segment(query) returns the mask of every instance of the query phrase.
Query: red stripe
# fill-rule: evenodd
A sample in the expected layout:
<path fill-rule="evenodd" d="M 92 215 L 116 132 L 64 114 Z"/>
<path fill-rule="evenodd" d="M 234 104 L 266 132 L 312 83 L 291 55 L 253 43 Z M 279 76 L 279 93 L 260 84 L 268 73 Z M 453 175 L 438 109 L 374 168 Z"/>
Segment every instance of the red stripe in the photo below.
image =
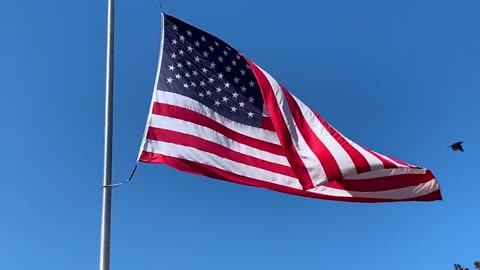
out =
<path fill-rule="evenodd" d="M 246 145 L 268 152 L 278 155 L 285 156 L 284 151 L 280 145 L 260 140 L 240 133 L 230 129 L 215 121 L 208 117 L 193 111 L 177 106 L 155 102 L 153 105 L 152 113 L 155 114 L 179 119 L 207 127 L 233 140 Z"/>
<path fill-rule="evenodd" d="M 266 129 L 271 131 L 275 131 L 275 129 L 272 122 L 271 118 L 267 117 L 263 117 L 262 120 L 261 124 L 261 128 Z"/>
<path fill-rule="evenodd" d="M 317 136 L 301 113 L 300 107 L 294 99 L 290 94 L 283 86 L 279 84 L 287 100 L 288 104 L 291 109 L 291 113 L 296 123 L 299 130 L 307 143 L 313 152 L 317 157 L 321 163 L 326 175 L 328 180 L 332 181 L 344 178 L 337 162 L 332 154 L 321 140 Z"/>
<path fill-rule="evenodd" d="M 329 133 L 340 145 L 347 153 L 353 162 L 357 173 L 358 174 L 366 172 L 371 171 L 370 165 L 366 158 L 355 148 L 338 132 L 326 121 L 316 112 L 311 110 L 316 117 L 322 125 Z"/>
<path fill-rule="evenodd" d="M 194 174 L 231 182 L 239 184 L 263 188 L 275 191 L 298 196 L 329 200 L 349 202 L 374 203 L 387 202 L 412 201 L 428 201 L 443 200 L 439 189 L 429 194 L 411 198 L 403 199 L 384 199 L 357 197 L 339 197 L 315 193 L 292 188 L 268 182 L 262 181 L 239 175 L 216 168 L 212 166 L 196 162 L 143 151 L 140 157 L 140 162 L 163 164 L 165 164 L 181 171 Z"/>
<path fill-rule="evenodd" d="M 394 163 L 386 159 L 382 156 L 371 150 L 364 147 L 361 147 L 368 152 L 373 155 L 382 162 L 385 169 L 395 168 L 399 168 Z"/>
<path fill-rule="evenodd" d="M 292 139 L 277 102 L 271 85 L 266 77 L 258 67 L 248 59 L 244 57 L 248 63 L 252 70 L 260 87 L 265 104 L 278 136 L 287 158 L 289 161 L 290 165 L 296 174 L 298 179 L 304 190 L 310 189 L 314 187 L 312 180 L 302 160 L 299 155 L 295 146 L 292 141 Z"/>
<path fill-rule="evenodd" d="M 292 177 L 296 176 L 290 167 L 267 161 L 235 151 L 231 149 L 196 136 L 175 131 L 159 128 L 149 127 L 147 135 L 147 138 L 151 140 L 167 142 L 195 148 L 199 150 L 211 153 L 230 160 L 248 165 L 280 174 Z"/>
<path fill-rule="evenodd" d="M 382 177 L 370 179 L 350 180 L 341 180 L 324 184 L 328 187 L 350 191 L 371 192 L 389 190 L 403 188 L 413 186 L 417 186 L 420 184 L 428 182 L 434 178 L 433 174 L 427 170 L 425 174 L 403 174 L 390 176 L 386 177 Z"/>

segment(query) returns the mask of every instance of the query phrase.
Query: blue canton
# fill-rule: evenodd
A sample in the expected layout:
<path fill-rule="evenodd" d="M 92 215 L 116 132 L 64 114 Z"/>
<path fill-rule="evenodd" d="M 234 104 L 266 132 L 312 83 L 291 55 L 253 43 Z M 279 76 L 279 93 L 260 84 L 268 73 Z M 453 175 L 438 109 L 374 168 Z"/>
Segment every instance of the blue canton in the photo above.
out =
<path fill-rule="evenodd" d="M 164 13 L 164 29 L 163 52 L 161 62 L 161 70 L 157 90 L 172 92 L 189 97 L 203 104 L 228 119 L 244 124 L 261 128 L 263 109 L 263 102 L 260 90 L 254 75 L 246 61 L 235 49 L 230 47 L 227 43 L 210 34 Z"/>

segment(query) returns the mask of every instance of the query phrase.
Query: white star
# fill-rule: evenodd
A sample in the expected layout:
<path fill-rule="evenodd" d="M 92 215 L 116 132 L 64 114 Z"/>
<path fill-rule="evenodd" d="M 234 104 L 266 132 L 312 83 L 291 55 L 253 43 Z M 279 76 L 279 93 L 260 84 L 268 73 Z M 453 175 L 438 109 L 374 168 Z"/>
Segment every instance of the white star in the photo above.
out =
<path fill-rule="evenodd" d="M 200 86 L 205 86 L 206 85 L 204 81 L 201 81 L 200 84 Z"/>
<path fill-rule="evenodd" d="M 209 80 L 209 83 L 213 83 L 214 81 L 215 80 L 211 77 L 207 80 Z"/>
<path fill-rule="evenodd" d="M 226 69 L 227 72 L 230 72 L 232 68 L 229 66 L 227 66 Z"/>
<path fill-rule="evenodd" d="M 179 28 L 175 25 L 176 24 L 172 25 L 173 30 L 175 30 L 175 31 Z"/>
<path fill-rule="evenodd" d="M 187 30 L 187 34 L 188 36 L 192 36 L 192 32 L 189 30 Z"/>
<path fill-rule="evenodd" d="M 237 110 L 238 109 L 234 106 L 231 107 L 231 112 L 236 112 Z"/>
<path fill-rule="evenodd" d="M 249 111 L 251 112 L 248 112 L 248 117 L 251 117 L 249 118 L 253 117 L 254 113 L 253 115 L 253 112 Z"/>
<path fill-rule="evenodd" d="M 211 62 L 210 67 L 211 68 L 215 68 L 216 64 L 213 62 Z"/>
<path fill-rule="evenodd" d="M 184 88 L 188 88 L 190 86 L 186 83 L 184 83 L 183 86 Z"/>
<path fill-rule="evenodd" d="M 236 98 L 240 95 L 236 92 L 234 92 L 233 95 L 234 98 Z"/>
<path fill-rule="evenodd" d="M 246 89 L 248 89 L 244 86 L 242 86 L 241 89 L 242 92 L 246 92 Z"/>
<path fill-rule="evenodd" d="M 216 40 L 214 43 L 218 48 L 219 44 Z"/>
<path fill-rule="evenodd" d="M 239 83 L 239 80 L 241 80 L 237 77 L 235 77 L 234 80 L 235 83 Z"/>
<path fill-rule="evenodd" d="M 229 101 L 228 100 L 228 97 L 225 96 L 221 99 L 225 102 Z"/>
<path fill-rule="evenodd" d="M 249 69 L 250 69 L 250 66 L 247 64 L 249 63 L 245 64 L 246 68 Z"/>
<path fill-rule="evenodd" d="M 199 96 L 203 98 L 204 96 L 205 95 L 201 92 L 200 91 Z"/>
<path fill-rule="evenodd" d="M 236 65 L 237 62 L 234 60 L 231 61 L 231 62 L 233 66 L 237 66 Z"/>
<path fill-rule="evenodd" d="M 186 61 L 186 65 L 189 66 L 193 65 L 192 64 L 190 61 Z"/>
<path fill-rule="evenodd" d="M 218 59 L 220 63 L 223 63 L 224 58 L 220 56 L 219 55 Z"/>
<path fill-rule="evenodd" d="M 253 97 L 249 97 L 249 102 L 252 103 L 254 102 L 254 98 Z"/>
<path fill-rule="evenodd" d="M 228 54 L 228 52 L 224 50 L 223 49 L 223 53 L 226 57 Z"/>
<path fill-rule="evenodd" d="M 167 82 L 170 83 L 172 83 L 173 80 L 170 76 L 168 79 L 167 77 Z"/>
<path fill-rule="evenodd" d="M 214 51 L 214 47 L 210 45 L 209 48 L 209 49 L 212 53 Z"/>
<path fill-rule="evenodd" d="M 249 84 L 251 87 L 254 87 L 255 83 L 252 81 L 250 81 Z"/>
<path fill-rule="evenodd" d="M 219 79 L 223 79 L 223 76 L 225 76 L 221 73 L 219 73 L 218 76 Z"/>
<path fill-rule="evenodd" d="M 180 62 L 178 64 L 177 62 L 177 67 L 180 68 L 183 66 Z"/>
<path fill-rule="evenodd" d="M 189 78 L 191 75 L 187 72 L 186 74 L 185 72 L 185 77 Z"/>
<path fill-rule="evenodd" d="M 216 100 L 215 103 L 216 106 L 220 106 L 221 102 L 220 104 L 220 101 Z"/>
<path fill-rule="evenodd" d="M 178 80 L 179 78 L 180 80 L 181 76 L 180 74 L 176 74 L 175 76 Z"/>
<path fill-rule="evenodd" d="M 185 40 L 185 37 L 182 35 L 181 34 L 180 39 L 182 42 Z"/>
<path fill-rule="evenodd" d="M 206 40 L 207 39 L 203 36 L 201 36 L 201 39 L 204 43 Z"/>
<path fill-rule="evenodd" d="M 230 85 L 227 81 L 225 84 L 224 82 L 225 88 L 229 88 Z"/>
<path fill-rule="evenodd" d="M 200 62 L 200 57 L 198 56 L 195 57 L 195 62 Z"/>
<path fill-rule="evenodd" d="M 184 53 L 183 49 L 182 51 L 181 49 L 179 52 L 179 55 L 183 55 Z"/>
<path fill-rule="evenodd" d="M 174 53 L 172 53 L 171 56 L 174 60 L 175 59 L 177 55 Z"/>
<path fill-rule="evenodd" d="M 216 92 L 221 92 L 223 90 L 219 87 L 217 87 L 216 90 Z"/>
<path fill-rule="evenodd" d="M 227 46 L 226 49 L 229 51 L 231 51 L 231 48 Z"/>
<path fill-rule="evenodd" d="M 245 73 L 246 73 L 244 69 L 241 69 L 240 71 L 241 75 L 245 75 Z"/>
<path fill-rule="evenodd" d="M 196 83 L 195 82 L 191 82 L 191 85 L 192 87 L 196 87 Z"/>
<path fill-rule="evenodd" d="M 172 44 L 175 45 L 176 45 L 178 41 L 175 39 L 173 41 L 172 39 Z"/>
<path fill-rule="evenodd" d="M 187 51 L 192 52 L 193 51 L 193 47 L 189 46 L 187 47 Z"/>
<path fill-rule="evenodd" d="M 208 57 L 209 53 L 206 51 L 203 52 L 204 57 Z"/>
<path fill-rule="evenodd" d="M 239 61 L 241 58 L 242 57 L 238 54 L 237 53 L 236 57 Z"/>
<path fill-rule="evenodd" d="M 174 70 L 176 68 L 172 65 L 170 65 L 169 68 L 169 70 Z"/>
<path fill-rule="evenodd" d="M 194 43 L 196 47 L 199 47 L 200 46 L 200 42 L 199 41 L 195 41 Z"/>
<path fill-rule="evenodd" d="M 244 102 L 240 102 L 239 105 L 242 109 L 245 105 L 245 103 Z"/>
<path fill-rule="evenodd" d="M 203 67 L 202 70 L 203 73 L 207 73 L 208 69 L 207 71 L 207 68 Z"/>
<path fill-rule="evenodd" d="M 191 73 L 195 76 L 199 75 L 197 74 L 199 73 L 195 70 Z"/>
<path fill-rule="evenodd" d="M 212 93 L 210 90 L 207 90 L 206 93 L 209 97 Z"/>

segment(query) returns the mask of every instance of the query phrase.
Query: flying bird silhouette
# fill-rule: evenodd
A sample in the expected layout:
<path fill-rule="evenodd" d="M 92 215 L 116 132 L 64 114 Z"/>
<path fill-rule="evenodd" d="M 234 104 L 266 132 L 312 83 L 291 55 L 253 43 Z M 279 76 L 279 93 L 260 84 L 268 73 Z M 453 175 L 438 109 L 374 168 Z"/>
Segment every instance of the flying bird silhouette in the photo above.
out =
<path fill-rule="evenodd" d="M 460 142 L 456 142 L 450 145 L 449 147 L 454 151 L 459 151 L 464 152 L 464 150 L 461 144 L 464 142 L 462 141 L 458 141 Z"/>

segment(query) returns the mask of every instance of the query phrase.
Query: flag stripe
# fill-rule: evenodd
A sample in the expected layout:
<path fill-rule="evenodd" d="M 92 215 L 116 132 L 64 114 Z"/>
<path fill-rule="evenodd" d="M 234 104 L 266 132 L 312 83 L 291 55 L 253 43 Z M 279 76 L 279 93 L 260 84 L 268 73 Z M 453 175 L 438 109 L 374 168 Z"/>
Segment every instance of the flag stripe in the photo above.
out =
<path fill-rule="evenodd" d="M 297 103 L 287 91 L 279 84 L 286 99 L 289 105 L 292 109 L 292 115 L 295 121 L 303 135 L 307 143 L 312 150 L 315 155 L 320 161 L 325 173 L 328 180 L 331 181 L 342 178 L 342 173 L 338 164 L 335 158 L 330 151 L 326 146 L 322 140 L 316 135 L 302 113 L 300 108 Z M 323 182 L 315 183 L 316 184 L 325 184 Z"/>
<path fill-rule="evenodd" d="M 156 102 L 153 107 L 153 115 L 160 115 L 180 119 L 207 127 L 231 139 L 243 144 L 277 155 L 283 155 L 284 152 L 281 146 L 276 144 L 271 143 L 252 137 L 242 134 L 203 115 L 195 112 L 191 110 L 171 105 L 158 103 Z"/>
<path fill-rule="evenodd" d="M 373 171 L 383 169 L 385 168 L 384 165 L 383 161 L 381 160 L 358 144 L 344 136 L 339 132 L 337 131 L 340 135 L 341 136 L 354 148 L 365 158 L 368 163 L 370 167 L 370 172 Z"/>
<path fill-rule="evenodd" d="M 147 139 L 147 144 L 145 151 L 154 154 L 158 154 L 193 161 L 197 161 L 201 160 L 200 164 L 206 165 L 242 176 L 258 180 L 273 182 L 282 185 L 289 186 L 295 188 L 301 188 L 301 186 L 296 178 L 276 173 L 227 159 L 215 154 L 203 151 L 198 149 L 198 144 L 194 147 L 185 146 L 177 144 L 159 141 L 156 141 Z M 156 156 L 154 155 L 146 155 L 145 158 L 150 158 L 149 162 L 155 162 Z"/>
<path fill-rule="evenodd" d="M 424 174 L 426 173 L 426 169 L 422 168 L 414 168 L 400 167 L 402 168 L 385 169 L 381 169 L 364 173 L 347 177 L 343 179 L 346 180 L 353 180 L 372 179 L 384 177 L 393 176 L 401 174 Z"/>
<path fill-rule="evenodd" d="M 196 161 L 159 153 L 155 153 L 148 151 L 142 151 L 140 159 L 141 161 L 150 163 L 165 164 L 178 170 L 190 173 L 209 177 L 245 185 L 265 188 L 270 189 L 275 189 L 273 188 L 288 190 L 295 192 L 301 191 L 301 187 L 297 181 L 291 183 L 291 185 L 281 185 L 247 176 L 238 174 L 238 171 L 235 172 L 223 170 L 214 166 Z"/>
<path fill-rule="evenodd" d="M 411 167 L 411 166 L 404 162 L 397 160 L 395 160 L 390 157 L 383 154 L 381 154 L 372 150 L 371 152 L 373 152 L 380 156 L 387 161 L 393 164 L 397 167 Z"/>
<path fill-rule="evenodd" d="M 312 179 L 313 185 L 320 185 L 325 183 L 329 180 L 326 170 L 335 171 L 335 165 L 337 170 L 337 175 L 332 175 L 332 179 L 338 179 L 342 177 L 341 173 L 338 169 L 336 161 L 328 150 L 329 149 L 323 148 L 326 152 L 321 156 L 314 152 L 320 145 L 324 146 L 323 142 L 319 140 L 312 142 L 312 138 L 317 138 L 308 124 L 304 123 L 305 118 L 302 116 L 301 112 L 290 108 L 290 105 L 279 83 L 269 74 L 261 68 L 257 66 L 267 79 L 268 80 L 276 98 L 276 102 L 281 106 L 283 118 L 290 128 L 289 131 L 296 143 L 296 147 Z M 321 161 L 327 161 L 326 165 Z"/>
<path fill-rule="evenodd" d="M 371 150 L 364 147 L 362 147 L 363 149 L 369 153 L 374 156 L 382 162 L 384 168 L 388 169 L 389 168 L 398 168 L 394 163 L 386 159 L 381 155 L 380 155 L 374 151 Z"/>
<path fill-rule="evenodd" d="M 349 157 L 353 164 L 352 168 L 355 168 L 355 173 L 360 174 L 371 170 L 370 165 L 365 156 L 362 155 L 356 148 L 351 145 L 341 133 L 337 131 L 331 126 L 322 118 L 317 114 L 315 113 L 300 100 L 294 96 L 295 102 L 302 104 L 305 110 L 315 118 L 316 118 L 323 128 L 329 133 L 331 137 L 335 139 L 340 147 L 343 148 Z M 347 176 L 352 174 L 354 172 L 344 172 L 342 176 Z M 289 93 L 285 88 L 283 92 L 287 92 L 289 96 L 293 96 L 293 94 Z M 296 106 L 300 109 L 298 105 Z"/>
<path fill-rule="evenodd" d="M 274 91 L 266 75 L 256 65 L 246 58 L 245 58 L 253 72 L 260 87 L 264 101 L 269 113 L 282 146 L 287 154 L 286 156 L 290 163 L 290 165 L 296 174 L 304 190 L 313 188 L 313 182 L 308 170 L 299 154 L 297 150 L 301 149 L 306 150 L 294 144 L 302 139 L 301 135 L 296 137 L 297 141 L 293 139 L 293 130 L 289 129 L 276 99 Z M 289 125 L 293 126 L 295 125 L 291 124 Z"/>
<path fill-rule="evenodd" d="M 276 132 L 264 129 L 246 125 L 231 121 L 232 120 L 226 118 L 215 112 L 210 108 L 191 98 L 175 93 L 160 90 L 156 90 L 155 101 L 160 104 L 171 105 L 182 108 L 184 108 L 199 114 L 195 119 L 206 119 L 210 118 L 210 121 L 218 122 L 215 125 L 220 125 L 225 127 L 240 134 L 247 134 L 249 137 L 266 142 L 270 145 L 280 145 L 280 142 L 276 133 Z M 183 117 L 188 121 L 188 117 Z M 189 117 L 194 116 L 189 114 Z"/>
<path fill-rule="evenodd" d="M 166 129 L 196 136 L 209 141 L 242 153 L 264 159 L 264 160 L 286 166 L 289 166 L 288 160 L 282 155 L 278 155 L 265 151 L 259 149 L 259 148 L 250 146 L 231 139 L 223 134 L 201 124 L 194 123 L 180 119 L 159 115 L 153 115 L 152 122 L 150 126 L 154 128 Z"/>
<path fill-rule="evenodd" d="M 385 157 L 393 161 L 394 162 L 406 167 L 416 167 L 412 165 L 407 163 L 407 162 L 402 161 L 393 157 Z"/>
<path fill-rule="evenodd" d="M 309 124 L 314 131 L 316 136 L 323 142 L 329 151 L 334 157 L 339 167 L 341 172 L 340 176 L 329 180 L 334 181 L 332 180 L 340 179 L 349 175 L 357 174 L 356 164 L 342 144 L 338 140 L 338 134 L 334 132 L 331 127 L 316 114 L 307 106 L 301 101 L 290 93 L 298 105 L 297 110 L 301 111 L 302 115 L 306 118 Z M 371 169 L 367 166 L 369 171 Z M 361 169 L 362 172 L 365 169 Z"/>
<path fill-rule="evenodd" d="M 429 181 L 434 178 L 432 174 L 428 171 L 424 174 L 410 174 L 406 173 L 382 177 L 376 178 L 367 179 L 359 180 L 339 180 L 325 184 L 325 186 L 332 188 L 341 189 L 348 191 L 372 192 L 386 190 L 397 189 L 419 185 Z"/>
<path fill-rule="evenodd" d="M 316 187 L 313 192 L 331 196 L 348 197 L 366 197 L 374 199 L 394 199 L 398 200 L 403 199 L 409 199 L 414 198 L 420 196 L 426 195 L 434 191 L 438 190 L 438 184 L 434 178 L 424 183 L 421 183 L 415 186 L 409 186 L 401 188 L 388 190 L 372 191 L 359 191 L 345 190 L 336 188 L 332 188 L 325 185 Z"/>
<path fill-rule="evenodd" d="M 232 148 L 221 145 L 191 134 L 188 134 L 181 132 L 159 128 L 150 127 L 147 136 L 148 139 L 157 141 L 161 141 L 190 147 L 207 152 L 211 153 L 226 159 L 252 166 L 262 169 L 281 174 L 292 177 L 295 177 L 295 175 L 289 166 L 279 164 L 262 159 L 256 157 L 242 152 L 233 150 Z M 255 151 L 251 154 L 256 155 Z"/>
<path fill-rule="evenodd" d="M 185 146 L 194 147 L 199 150 L 211 153 L 230 160 L 259 168 L 292 177 L 296 177 L 289 167 L 258 159 L 232 150 L 228 148 L 189 134 L 157 128 L 150 128 L 147 135 L 149 140 L 161 141 Z M 433 176 L 430 171 L 426 171 L 422 169 L 401 168 L 393 170 L 384 170 L 375 172 L 376 176 L 371 173 L 368 180 L 363 179 L 359 180 L 339 180 L 325 184 L 327 187 L 355 192 L 368 192 L 404 188 L 410 186 L 414 186 L 425 182 L 431 180 Z"/>
<path fill-rule="evenodd" d="M 440 190 L 434 185 L 430 184 L 425 186 L 431 186 L 431 192 L 422 191 L 421 193 L 417 192 L 411 193 L 411 189 L 407 190 L 399 190 L 403 193 L 397 195 L 393 198 L 388 194 L 382 193 L 383 197 L 379 196 L 369 197 L 364 195 L 370 195 L 371 193 L 359 192 L 350 194 L 346 194 L 343 190 L 339 190 L 331 188 L 314 192 L 305 191 L 298 187 L 297 188 L 273 183 L 266 181 L 256 179 L 220 169 L 207 164 L 175 157 L 167 155 L 143 151 L 140 160 L 144 162 L 165 164 L 178 170 L 190 173 L 209 177 L 225 181 L 229 181 L 239 184 L 263 188 L 293 195 L 322 199 L 348 202 L 371 203 L 409 201 L 429 201 L 441 199 Z M 407 196 L 410 195 L 414 194 L 416 196 Z M 376 191 L 373 195 L 378 194 Z M 356 195 L 354 198 L 352 194 Z"/>

